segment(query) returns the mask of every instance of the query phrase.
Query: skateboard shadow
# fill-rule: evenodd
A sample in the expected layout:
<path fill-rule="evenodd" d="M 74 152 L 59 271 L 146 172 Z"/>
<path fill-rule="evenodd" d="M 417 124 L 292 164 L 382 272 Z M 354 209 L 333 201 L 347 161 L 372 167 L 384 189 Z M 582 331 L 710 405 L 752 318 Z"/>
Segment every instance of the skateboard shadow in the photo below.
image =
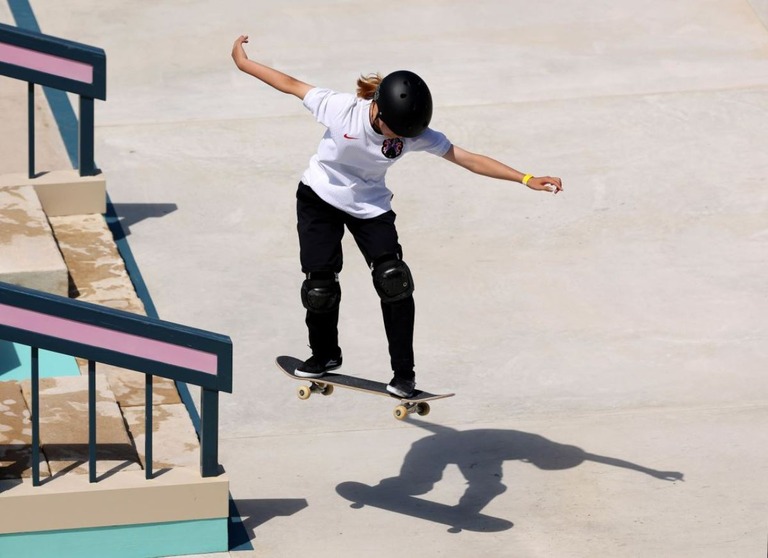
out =
<path fill-rule="evenodd" d="M 353 507 L 372 506 L 450 526 L 449 533 L 463 530 L 484 531 L 498 531 L 511 528 L 513 524 L 507 520 L 484 515 L 480 512 L 495 498 L 508 489 L 502 482 L 504 461 L 519 461 L 532 464 L 540 469 L 553 471 L 574 468 L 588 461 L 631 470 L 667 481 L 683 481 L 683 474 L 675 471 L 660 471 L 621 459 L 589 453 L 578 447 L 551 441 L 539 435 L 515 430 L 481 429 L 463 431 L 411 419 L 410 423 L 433 433 L 414 443 L 405 458 L 398 476 L 384 479 L 372 487 L 358 483 L 341 483 L 336 490 L 343 497 L 353 502 Z M 455 506 L 447 506 L 416 497 L 429 493 L 441 479 L 447 465 L 456 465 L 467 481 L 467 488 Z"/>

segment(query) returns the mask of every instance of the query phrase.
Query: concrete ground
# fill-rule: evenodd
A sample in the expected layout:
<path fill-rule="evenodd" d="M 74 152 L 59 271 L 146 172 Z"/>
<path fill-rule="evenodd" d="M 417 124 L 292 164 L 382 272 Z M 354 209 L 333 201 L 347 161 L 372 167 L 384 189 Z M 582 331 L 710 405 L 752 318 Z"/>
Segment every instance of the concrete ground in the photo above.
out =
<path fill-rule="evenodd" d="M 385 556 L 410 551 L 426 556 L 688 557 L 764 556 L 768 539 L 768 348 L 768 256 L 768 3 L 764 0 L 618 0 L 588 3 L 503 1 L 451 2 L 428 0 L 387 6 L 363 1 L 213 2 L 194 0 L 120 4 L 75 0 L 65 3 L 31 2 L 41 29 L 47 33 L 102 47 L 108 53 L 108 102 L 98 102 L 96 159 L 161 318 L 231 335 L 235 346 L 235 392 L 222 398 L 220 458 L 231 479 L 231 493 L 249 537 L 231 556 Z M 417 285 L 417 372 L 421 388 L 457 392 L 422 419 L 396 422 L 389 401 L 346 391 L 301 402 L 272 364 L 276 354 L 306 355 L 294 215 L 294 188 L 323 131 L 301 104 L 236 71 L 229 57 L 232 42 L 240 34 L 250 34 L 249 55 L 316 85 L 351 91 L 359 73 L 410 68 L 428 80 L 435 99 L 433 124 L 459 146 L 493 156 L 525 172 L 562 176 L 566 190 L 556 197 L 476 176 L 430 155 L 414 154 L 395 167 L 389 176 L 402 244 Z M 365 264 L 348 238 L 341 327 L 346 373 L 387 380 L 388 360 L 378 305 Z M 357 483 L 382 486 L 375 506 L 353 504 L 369 493 Z M 9 8 L 0 1 L 0 21 L 12 22 Z"/>

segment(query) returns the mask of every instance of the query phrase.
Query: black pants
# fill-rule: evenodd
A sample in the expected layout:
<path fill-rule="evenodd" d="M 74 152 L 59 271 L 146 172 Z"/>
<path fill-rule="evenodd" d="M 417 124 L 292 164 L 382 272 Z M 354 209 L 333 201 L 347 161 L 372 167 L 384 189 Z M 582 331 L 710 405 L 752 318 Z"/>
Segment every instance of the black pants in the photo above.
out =
<path fill-rule="evenodd" d="M 349 229 L 369 266 L 388 255 L 402 259 L 402 249 L 399 243 L 395 223 L 396 216 L 393 210 L 371 219 L 356 218 L 326 203 L 307 185 L 299 183 L 297 194 L 297 209 L 298 231 L 302 272 L 314 274 L 339 273 L 343 266 L 342 240 L 345 228 Z M 413 296 L 393 303 L 381 303 L 392 368 L 396 375 L 406 378 L 413 377 L 414 360 L 413 339 L 415 308 Z M 332 357 L 339 351 L 338 334 L 339 308 L 325 313 L 307 312 L 306 317 L 310 346 L 314 355 L 321 357 Z"/>

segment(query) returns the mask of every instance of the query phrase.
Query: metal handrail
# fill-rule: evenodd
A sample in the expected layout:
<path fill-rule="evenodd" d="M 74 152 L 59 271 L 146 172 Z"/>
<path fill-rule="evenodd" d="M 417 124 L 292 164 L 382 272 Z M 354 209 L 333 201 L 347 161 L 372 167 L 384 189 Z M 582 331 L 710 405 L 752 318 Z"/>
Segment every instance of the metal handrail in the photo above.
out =
<path fill-rule="evenodd" d="M 30 180 L 35 177 L 34 85 L 38 84 L 79 95 L 79 176 L 92 176 L 98 174 L 94 159 L 94 99 L 106 100 L 106 55 L 103 49 L 0 23 L 0 75 L 22 80 L 28 82 L 28 172 Z"/>
<path fill-rule="evenodd" d="M 96 443 L 95 376 L 97 362 L 134 370 L 145 374 L 147 387 L 145 406 L 146 435 L 145 466 L 147 479 L 152 477 L 152 407 L 151 384 L 154 375 L 201 386 L 200 468 L 202 477 L 219 476 L 218 439 L 219 392 L 232 393 L 232 343 L 230 337 L 165 321 L 0 282 L 0 339 L 32 347 L 32 385 L 31 418 L 32 422 L 33 486 L 39 486 L 39 368 L 38 349 L 44 349 L 89 360 L 89 465 L 91 482 L 96 482 Z"/>

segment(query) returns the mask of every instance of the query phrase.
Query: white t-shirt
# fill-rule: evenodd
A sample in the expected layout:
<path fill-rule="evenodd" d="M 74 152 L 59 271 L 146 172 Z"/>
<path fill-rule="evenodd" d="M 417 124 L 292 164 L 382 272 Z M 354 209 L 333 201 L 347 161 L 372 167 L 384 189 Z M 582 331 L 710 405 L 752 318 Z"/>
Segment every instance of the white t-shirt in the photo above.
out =
<path fill-rule="evenodd" d="M 391 210 L 392 192 L 386 187 L 385 176 L 387 169 L 405 154 L 411 151 L 425 151 L 441 157 L 450 149 L 451 143 L 443 133 L 428 128 L 418 137 L 388 139 L 373 130 L 369 118 L 370 100 L 365 100 L 350 94 L 340 93 L 324 88 L 313 88 L 304 96 L 303 103 L 327 129 L 301 180 L 313 189 L 319 197 L 331 205 L 358 218 L 372 218 Z"/>

